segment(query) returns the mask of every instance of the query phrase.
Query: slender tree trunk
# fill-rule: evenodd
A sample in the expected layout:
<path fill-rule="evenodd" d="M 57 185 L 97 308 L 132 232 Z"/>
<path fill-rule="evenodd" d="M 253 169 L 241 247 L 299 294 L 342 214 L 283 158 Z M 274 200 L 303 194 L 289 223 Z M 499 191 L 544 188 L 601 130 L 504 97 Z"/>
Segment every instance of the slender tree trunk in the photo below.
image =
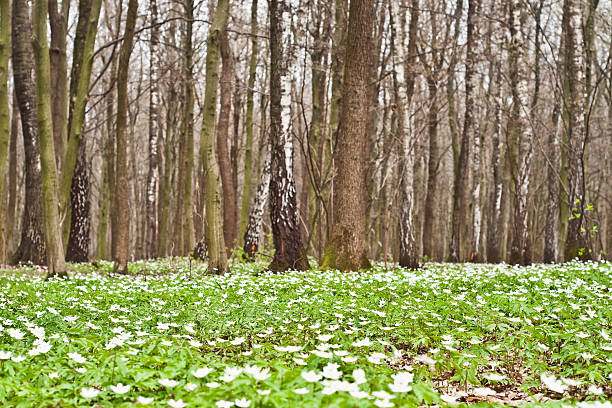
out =
<path fill-rule="evenodd" d="M 128 274 L 128 265 L 130 230 L 129 197 L 129 187 L 127 161 L 128 130 L 127 125 L 128 95 L 128 78 L 130 58 L 132 51 L 138 4 L 138 0 L 129 0 L 124 34 L 120 52 L 117 77 L 117 113 L 116 136 L 116 170 L 115 174 L 116 194 L 113 198 L 116 203 L 116 224 L 118 228 L 117 242 L 113 243 L 115 247 L 114 260 L 114 272 Z"/>
<path fill-rule="evenodd" d="M 275 254 L 269 269 L 278 272 L 290 269 L 301 270 L 309 269 L 306 255 L 297 221 L 297 203 L 292 161 L 292 133 L 291 98 L 292 70 L 295 64 L 293 47 L 295 43 L 291 30 L 291 23 L 293 12 L 290 2 L 283 0 L 271 0 L 269 6 L 270 30 L 270 138 L 271 153 L 270 210 Z"/>
<path fill-rule="evenodd" d="M 513 100 L 512 128 L 509 134 L 510 138 L 508 145 L 512 189 L 514 202 L 513 233 L 509 262 L 513 264 L 525 265 L 530 263 L 530 258 L 528 250 L 528 220 L 527 203 L 529 188 L 529 176 L 533 138 L 532 131 L 527 110 L 529 105 L 528 100 L 528 77 L 524 67 L 527 61 L 524 55 L 524 43 L 527 21 L 527 15 L 520 1 L 514 1 L 510 10 L 510 77 Z"/>
<path fill-rule="evenodd" d="M 373 46 L 372 41 L 373 24 L 375 17 L 373 0 L 351 1 L 346 44 L 346 54 L 343 87 L 337 136 L 337 170 L 333 195 L 333 215 L 332 232 L 324 256 L 323 267 L 347 271 L 352 270 L 366 269 L 371 266 L 367 256 L 366 241 L 367 171 L 369 139 L 367 133 L 368 103 L 368 89 L 371 79 L 370 60 Z"/>
<path fill-rule="evenodd" d="M 67 276 L 67 272 L 58 210 L 57 171 L 54 148 L 53 127 L 51 112 L 51 89 L 49 47 L 47 40 L 47 24 L 48 4 L 46 0 L 35 0 L 32 18 L 33 35 L 32 40 L 36 72 L 36 87 L 37 119 L 42 179 L 42 210 L 48 277 L 58 276 L 62 277 Z"/>
<path fill-rule="evenodd" d="M 157 49 L 159 42 L 160 29 L 157 24 L 158 18 L 157 0 L 150 0 L 151 23 L 150 42 L 150 50 L 149 48 L 151 63 L 150 67 L 149 118 L 149 152 L 147 183 L 146 206 L 146 257 L 150 258 L 158 256 L 158 222 L 157 206 L 159 171 L 159 135 L 158 122 L 159 76 L 158 74 L 159 64 L 157 53 Z"/>
<path fill-rule="evenodd" d="M 559 191 L 560 187 L 558 170 L 560 166 L 559 157 L 559 133 L 561 129 L 561 106 L 557 101 L 553 109 L 552 121 L 554 126 L 552 130 L 549 134 L 548 145 L 548 158 L 549 164 L 547 170 L 547 175 L 548 197 L 546 208 L 545 241 L 543 260 L 546 263 L 558 262 L 559 258 L 558 250 L 559 246 L 559 234 L 558 217 L 559 211 L 558 207 Z"/>
<path fill-rule="evenodd" d="M 11 29 L 12 35 L 12 61 L 15 90 L 20 112 L 25 156 L 25 205 L 21 230 L 21 238 L 18 248 L 11 258 L 11 264 L 30 261 L 37 265 L 45 264 L 46 258 L 45 242 L 42 229 L 42 179 L 37 124 L 36 101 L 36 90 L 34 80 L 34 57 L 31 43 L 32 35 L 29 13 L 29 7 L 26 0 L 13 0 Z"/>
<path fill-rule="evenodd" d="M 245 119 L 246 125 L 245 157 L 244 164 L 244 182 L 242 194 L 239 233 L 238 237 L 243 237 L 246 231 L 248 222 L 251 191 L 252 174 L 253 124 L 254 98 L 254 89 L 256 76 L 258 44 L 256 35 L 258 31 L 258 22 L 257 18 L 258 0 L 252 0 L 251 13 L 251 53 L 249 63 L 249 74 L 247 90 L 246 111 L 246 115 Z"/>
<path fill-rule="evenodd" d="M 438 171 L 440 164 L 440 155 L 438 141 L 438 126 L 437 81 L 431 75 L 427 80 L 429 103 L 427 121 L 429 144 L 428 176 L 427 181 L 427 189 L 424 212 L 423 251 L 423 256 L 430 260 L 434 260 L 434 241 L 435 209 L 437 187 Z"/>
<path fill-rule="evenodd" d="M 464 257 L 462 253 L 462 234 L 464 227 L 465 220 L 469 218 L 469 210 L 467 193 L 469 181 L 468 176 L 468 165 L 470 153 L 470 140 L 473 140 L 474 128 L 473 120 L 474 110 L 474 77 L 475 63 L 474 36 L 474 24 L 475 12 L 479 4 L 479 0 L 468 0 L 467 27 L 467 37 L 466 41 L 467 47 L 465 69 L 465 84 L 466 88 L 465 97 L 465 115 L 458 158 L 454 176 L 453 210 L 452 221 L 452 227 L 451 240 L 449 250 L 449 260 L 453 262 L 463 261 Z"/>
<path fill-rule="evenodd" d="M 8 145 L 10 136 L 10 123 L 8 93 L 9 68 L 10 44 L 10 5 L 9 0 L 0 0 L 0 263 L 6 263 L 7 248 L 8 226 L 7 218 L 13 216 L 5 213 L 4 201 L 6 180 L 7 160 Z"/>
<path fill-rule="evenodd" d="M 208 273 L 225 274 L 229 269 L 222 228 L 220 183 L 219 178 L 219 168 L 215 154 L 215 131 L 217 96 L 219 81 L 220 43 L 223 32 L 226 28 L 229 11 L 229 0 L 218 0 L 215 16 L 209 32 L 207 43 L 206 68 L 206 78 L 201 137 L 200 159 L 203 164 L 205 187 L 205 204 L 206 208 L 205 221 L 205 239 L 209 254 Z"/>
<path fill-rule="evenodd" d="M 400 5 L 396 2 L 392 3 L 392 16 L 394 20 L 392 45 L 394 57 L 393 61 L 395 78 L 395 99 L 397 107 L 397 133 L 396 138 L 399 142 L 400 201 L 400 217 L 398 226 L 399 234 L 399 262 L 400 266 L 413 269 L 419 267 L 418 250 L 416 240 L 414 217 L 414 162 L 416 144 L 413 129 L 412 116 L 413 110 L 412 101 L 414 93 L 416 76 L 415 72 L 417 31 L 419 15 L 419 7 L 418 0 L 412 0 L 410 6 L 410 20 L 408 33 L 403 32 L 407 16 L 403 11 L 405 7 L 400 12 Z"/>
<path fill-rule="evenodd" d="M 169 91 L 168 104 L 167 102 L 166 128 L 164 146 L 164 167 L 162 183 L 160 183 L 159 236 L 159 256 L 167 256 L 170 252 L 169 247 L 171 230 L 169 227 L 169 217 L 171 206 L 171 187 L 173 178 L 172 176 L 173 170 L 172 166 L 175 161 L 174 149 L 175 137 L 174 125 L 176 125 L 176 116 L 178 100 L 175 88 L 171 87 Z M 179 190 L 183 187 L 179 185 Z"/>
<path fill-rule="evenodd" d="M 264 208 L 268 198 L 270 182 L 271 170 L 270 155 L 268 154 L 265 161 L 261 176 L 259 185 L 256 192 L 254 201 L 249 216 L 246 231 L 243 238 L 244 240 L 244 244 L 245 258 L 248 260 L 254 260 L 259 248 L 259 240 L 261 233 L 263 221 Z"/>
<path fill-rule="evenodd" d="M 236 240 L 235 221 L 235 207 L 236 203 L 235 190 L 235 186 L 233 182 L 228 147 L 229 137 L 230 113 L 232 106 L 232 96 L 233 86 L 232 82 L 234 74 L 233 58 L 227 31 L 224 29 L 220 39 L 220 50 L 222 65 L 220 80 L 220 108 L 216 136 L 216 147 L 220 172 L 222 189 L 223 211 L 223 233 L 228 255 Z"/>
<path fill-rule="evenodd" d="M 63 0 L 58 11 L 57 0 L 48 0 L 48 10 L 51 36 L 50 43 L 50 70 L 51 92 L 51 111 L 52 115 L 54 144 L 57 168 L 61 170 L 63 156 L 67 138 L 67 117 L 68 111 L 67 96 L 68 98 L 67 87 L 68 82 L 67 75 L 67 46 L 66 42 L 70 8 L 70 0 Z"/>
<path fill-rule="evenodd" d="M 9 256 L 16 242 L 18 221 L 16 211 L 18 190 L 17 187 L 17 150 L 19 111 L 15 90 L 13 90 L 12 97 L 12 112 L 10 136 L 9 148 L 8 183 L 8 202 L 6 214 L 7 242 L 7 253 Z"/>

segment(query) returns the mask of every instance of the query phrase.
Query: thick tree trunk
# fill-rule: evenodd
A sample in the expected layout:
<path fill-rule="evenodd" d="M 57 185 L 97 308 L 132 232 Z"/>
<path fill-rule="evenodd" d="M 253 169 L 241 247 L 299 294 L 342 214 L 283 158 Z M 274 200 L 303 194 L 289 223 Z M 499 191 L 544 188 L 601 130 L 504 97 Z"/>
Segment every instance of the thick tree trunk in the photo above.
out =
<path fill-rule="evenodd" d="M 157 205 L 159 174 L 159 139 L 158 116 L 159 82 L 157 49 L 159 42 L 160 29 L 157 23 L 158 12 L 157 5 L 157 0 L 150 0 L 151 22 L 150 43 L 150 47 L 149 51 L 151 60 L 149 82 L 150 80 L 149 104 L 149 153 L 147 183 L 146 206 L 146 244 L 145 253 L 147 258 L 152 258 L 158 256 L 158 222 Z"/>
<path fill-rule="evenodd" d="M 47 277 L 58 276 L 62 277 L 67 276 L 67 272 L 58 209 L 57 172 L 53 133 L 53 126 L 51 112 L 51 89 L 49 47 L 47 40 L 47 24 L 48 4 L 46 0 L 35 0 L 32 16 L 32 24 L 33 32 L 32 41 L 35 59 L 36 85 L 37 119 L 42 179 L 42 207 L 43 223 L 46 253 L 46 263 L 48 268 Z"/>
<path fill-rule="evenodd" d="M 20 112 L 25 155 L 25 205 L 21 230 L 21 239 L 17 250 L 11 257 L 11 263 L 28 262 L 41 265 L 46 262 L 45 247 L 45 242 L 42 229 L 42 178 L 38 136 L 37 132 L 36 93 L 34 81 L 34 58 L 31 42 L 32 34 L 29 13 L 28 1 L 22 0 L 13 0 L 11 29 L 12 33 L 12 60 L 15 90 Z"/>
<path fill-rule="evenodd" d="M 375 15 L 373 0 L 351 1 L 350 7 L 346 46 L 346 53 L 340 114 L 337 136 L 337 170 L 333 195 L 333 219 L 331 236 L 326 248 L 323 264 L 324 268 L 344 270 L 344 271 L 366 269 L 371 266 L 367 257 L 366 238 L 367 163 L 369 159 L 367 127 L 369 94 L 368 89 L 371 79 L 370 60 L 372 52 L 372 32 Z"/>
<path fill-rule="evenodd" d="M 115 246 L 114 261 L 114 272 L 128 274 L 128 266 L 130 227 L 129 200 L 129 186 L 127 160 L 128 131 L 127 126 L 128 96 L 128 84 L 129 62 L 132 51 L 138 4 L 138 0 L 129 0 L 124 34 L 120 52 L 117 77 L 117 113 L 116 136 L 116 170 L 115 174 L 116 194 L 113 198 L 116 203 L 116 224 L 118 228 L 117 242 L 112 244 Z"/>
<path fill-rule="evenodd" d="M 207 43 L 206 66 L 206 79 L 204 100 L 200 154 L 200 159 L 203 164 L 205 187 L 205 241 L 208 248 L 208 269 L 209 273 L 223 274 L 229 271 L 229 268 L 222 228 L 220 183 L 219 178 L 219 168 L 215 153 L 215 129 L 217 98 L 217 92 L 219 84 L 220 41 L 227 24 L 229 9 L 229 0 L 219 0 L 213 22 L 210 28 Z"/>
<path fill-rule="evenodd" d="M 66 260 L 72 262 L 85 262 L 89 260 L 90 237 L 90 190 L 89 177 L 87 165 L 87 155 L 85 143 L 81 143 L 80 147 L 71 189 L 71 221 L 70 232 L 66 254 Z M 104 224 L 105 229 L 107 224 Z"/>
<path fill-rule="evenodd" d="M 293 13 L 290 2 L 286 0 L 271 0 L 269 6 L 270 30 L 270 132 L 271 166 L 270 195 L 270 213 L 275 251 L 270 270 L 278 272 L 290 269 L 301 270 L 309 269 L 306 255 L 297 221 L 297 205 L 295 185 L 293 174 L 292 155 L 291 86 L 294 66 L 294 41 L 291 30 L 291 24 Z"/>
<path fill-rule="evenodd" d="M 233 181 L 228 147 L 230 122 L 230 114 L 232 107 L 232 96 L 233 86 L 232 82 L 234 75 L 233 57 L 227 31 L 224 29 L 220 39 L 220 50 L 222 65 L 220 80 L 220 106 L 216 137 L 216 145 L 222 189 L 223 211 L 223 234 L 228 256 L 235 243 L 236 237 L 235 224 L 235 207 L 236 203 L 235 188 Z"/>
<path fill-rule="evenodd" d="M 581 2 L 577 0 L 565 0 L 563 8 L 563 30 L 565 38 L 565 78 L 566 86 L 565 103 L 568 119 L 567 128 L 568 186 L 569 196 L 568 204 L 570 209 L 569 214 L 563 214 L 569 219 L 565 244 L 565 260 L 577 258 L 585 260 L 593 257 L 586 235 L 585 204 L 585 180 L 584 155 L 586 139 L 585 124 L 585 102 L 584 93 L 585 65 L 583 57 L 582 25 Z"/>

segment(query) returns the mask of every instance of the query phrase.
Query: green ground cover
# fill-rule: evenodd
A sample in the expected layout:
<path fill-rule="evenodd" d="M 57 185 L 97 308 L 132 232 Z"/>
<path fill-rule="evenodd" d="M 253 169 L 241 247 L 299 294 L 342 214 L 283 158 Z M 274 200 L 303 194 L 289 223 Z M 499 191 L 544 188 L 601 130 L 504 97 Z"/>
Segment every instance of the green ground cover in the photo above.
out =
<path fill-rule="evenodd" d="M 109 277 L 110 264 L 78 265 L 70 280 L 44 280 L 39 272 L 29 267 L 0 274 L 0 404 L 13 407 L 132 406 L 167 407 L 361 407 L 487 405 L 495 404 L 543 406 L 574 405 L 612 407 L 612 263 L 571 263 L 555 266 L 512 267 L 505 265 L 466 265 L 428 264 L 423 271 L 387 270 L 381 265 L 366 273 L 344 273 L 316 270 L 275 275 L 263 271 L 263 264 L 236 264 L 228 276 L 206 276 L 203 265 L 192 265 L 183 259 L 132 264 L 134 276 Z"/>

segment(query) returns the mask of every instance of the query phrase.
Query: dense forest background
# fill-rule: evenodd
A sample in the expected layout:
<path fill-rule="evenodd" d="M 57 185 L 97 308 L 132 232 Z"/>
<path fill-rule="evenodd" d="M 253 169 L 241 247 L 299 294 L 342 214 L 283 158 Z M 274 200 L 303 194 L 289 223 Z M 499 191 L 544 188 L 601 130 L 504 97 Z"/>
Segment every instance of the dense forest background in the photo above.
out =
<path fill-rule="evenodd" d="M 228 257 L 239 247 L 246 256 L 274 251 L 271 269 L 307 268 L 306 255 L 319 260 L 324 267 L 352 270 L 368 267 L 369 260 L 399 261 L 402 266 L 415 267 L 425 260 L 528 263 L 610 258 L 612 243 L 612 3 L 598 0 L 454 0 L 235 0 L 202 1 L 186 0 L 0 0 L 0 144 L 1 262 L 47 264 L 52 275 L 65 273 L 64 258 L 70 262 L 112 258 L 124 272 L 128 261 L 167 256 L 208 256 L 211 270 L 227 271 Z"/>

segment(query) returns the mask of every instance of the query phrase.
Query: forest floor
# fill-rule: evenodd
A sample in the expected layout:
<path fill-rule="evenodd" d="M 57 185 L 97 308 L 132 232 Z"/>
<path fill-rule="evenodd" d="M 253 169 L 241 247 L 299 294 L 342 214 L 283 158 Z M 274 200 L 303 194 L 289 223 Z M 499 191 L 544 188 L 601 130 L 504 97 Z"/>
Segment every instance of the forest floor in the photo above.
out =
<path fill-rule="evenodd" d="M 233 265 L 232 273 L 225 276 L 204 275 L 205 265 L 170 259 L 132 264 L 133 276 L 110 277 L 110 263 L 75 265 L 69 280 L 44 280 L 43 270 L 30 267 L 0 273 L 0 405 L 15 407 L 129 406 L 172 407 L 359 407 L 497 405 L 612 407 L 612 263 L 574 263 L 552 266 L 511 267 L 507 265 L 473 265 L 428 264 L 422 271 L 388 270 L 381 264 L 364 273 L 317 271 L 267 274 L 262 263 Z"/>

